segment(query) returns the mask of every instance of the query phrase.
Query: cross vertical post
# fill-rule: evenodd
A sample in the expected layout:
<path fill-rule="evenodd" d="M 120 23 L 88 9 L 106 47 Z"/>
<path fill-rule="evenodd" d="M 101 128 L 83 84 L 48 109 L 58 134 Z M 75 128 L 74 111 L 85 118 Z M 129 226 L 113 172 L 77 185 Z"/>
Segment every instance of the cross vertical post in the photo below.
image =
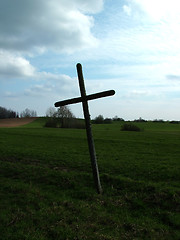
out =
<path fill-rule="evenodd" d="M 78 97 L 61 101 L 59 101 L 55 103 L 55 107 L 59 107 L 64 106 L 69 104 L 73 104 L 81 102 L 82 103 L 85 121 L 86 127 L 86 131 L 88 143 L 89 150 L 94 180 L 97 192 L 100 194 L 102 193 L 102 189 L 100 181 L 98 166 L 97 162 L 95 149 L 93 137 L 91 127 L 91 122 L 89 110 L 88 105 L 88 101 L 91 100 L 104 97 L 111 96 L 115 94 L 115 90 L 110 90 L 97 93 L 89 95 L 86 95 L 86 93 L 83 75 L 82 70 L 82 66 L 79 62 L 76 66 L 77 68 L 78 77 L 81 96 L 82 97 Z"/>
<path fill-rule="evenodd" d="M 91 164 L 93 173 L 94 180 L 96 187 L 97 192 L 100 194 L 102 193 L 102 189 L 100 181 L 99 172 L 97 162 L 95 149 L 92 132 L 91 127 L 91 121 L 89 112 L 88 103 L 86 99 L 86 93 L 84 81 L 82 70 L 82 66 L 79 62 L 76 67 L 77 67 L 77 71 L 78 75 L 79 85 L 82 99 L 85 99 L 82 103 L 84 115 L 86 127 L 86 131 L 88 143 L 89 151 L 91 160 Z"/>

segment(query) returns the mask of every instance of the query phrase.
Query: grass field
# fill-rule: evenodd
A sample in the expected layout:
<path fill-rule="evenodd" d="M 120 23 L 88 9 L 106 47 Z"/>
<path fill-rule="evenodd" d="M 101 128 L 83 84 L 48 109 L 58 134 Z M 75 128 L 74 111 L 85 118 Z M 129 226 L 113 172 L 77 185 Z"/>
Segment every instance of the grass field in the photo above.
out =
<path fill-rule="evenodd" d="M 103 195 L 98 195 L 94 187 L 85 130 L 75 129 L 57 129 L 43 128 L 44 119 L 40 118 L 25 126 L 13 128 L 0 128 L 0 240 L 18 240 L 77 239 L 119 240 L 124 239 L 180 239 L 180 217 L 179 213 L 180 191 L 180 124 L 160 123 L 148 122 L 135 124 L 145 130 L 141 132 L 121 132 L 121 123 L 98 125 L 93 125 L 93 131 L 103 191 Z"/>

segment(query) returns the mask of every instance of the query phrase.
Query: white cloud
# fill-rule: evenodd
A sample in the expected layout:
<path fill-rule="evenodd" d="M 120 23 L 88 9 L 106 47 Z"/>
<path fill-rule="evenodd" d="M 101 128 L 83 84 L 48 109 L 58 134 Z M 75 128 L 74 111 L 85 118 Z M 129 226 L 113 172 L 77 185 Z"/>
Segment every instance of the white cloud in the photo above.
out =
<path fill-rule="evenodd" d="M 67 75 L 59 74 L 54 74 L 46 72 L 36 72 L 33 77 L 34 80 L 36 80 L 36 84 L 34 84 L 30 81 L 31 85 L 30 85 L 25 89 L 15 89 L 11 91 L 6 91 L 3 95 L 7 98 L 17 97 L 15 98 L 23 97 L 21 96 L 25 97 L 48 98 L 58 98 L 56 99 L 61 98 L 63 101 L 63 98 L 67 98 L 67 96 L 72 97 L 78 96 L 78 88 L 77 79 L 71 77 Z"/>
<path fill-rule="evenodd" d="M 151 17 L 152 20 L 157 21 L 163 20 L 164 21 L 177 21 L 177 19 L 180 20 L 180 4 L 179 0 L 150 0 L 152 1 L 146 0 L 131 0 L 130 3 L 135 3 L 150 17 Z"/>
<path fill-rule="evenodd" d="M 116 89 L 116 95 L 109 99 L 91 101 L 90 106 L 92 106 L 91 114 L 94 117 L 100 113 L 107 117 L 118 115 L 126 119 L 129 115 L 133 119 L 140 117 L 147 118 L 151 115 L 159 118 L 155 114 L 157 108 L 157 114 L 161 111 L 167 115 L 169 110 L 172 114 L 174 108 L 176 113 L 178 107 L 166 106 L 168 102 L 176 105 L 175 98 L 179 104 L 180 49 L 179 45 L 180 39 L 180 20 L 179 1 L 159 0 L 145 0 L 105 1 L 104 10 L 97 17 L 93 15 L 103 10 L 103 0 L 51 0 L 47 1 L 39 0 L 23 1 L 25 0 L 4 1 L 0 0 L 0 79 L 11 79 L 5 87 L 5 81 L 2 81 L 1 94 L 6 99 L 0 103 L 18 110 L 27 107 L 42 113 L 56 101 L 79 96 L 79 90 L 76 75 L 75 65 L 77 61 L 82 62 L 86 81 L 87 94 L 110 89 Z M 76 104 L 71 107 L 76 109 Z M 82 112 L 81 106 L 78 112 Z"/>
<path fill-rule="evenodd" d="M 0 49 L 0 79 L 9 78 L 18 78 L 27 77 L 31 77 L 33 76 L 35 72 L 35 68 L 24 58 L 20 56 L 13 55 L 6 51 L 1 51 Z"/>
<path fill-rule="evenodd" d="M 46 84 L 42 85 L 38 84 L 40 85 L 34 85 L 34 86 L 30 88 L 25 90 L 25 93 L 24 91 L 25 96 L 29 96 L 38 97 L 46 95 L 51 92 L 52 92 L 53 86 L 51 85 Z"/>
<path fill-rule="evenodd" d="M 62 0 L 64 1 L 54 0 L 49 1 L 39 0 L 33 0 L 29 1 L 19 0 L 14 1 L 8 0 L 4 1 L 0 0 L 0 27 L 1 31 L 0 40 L 0 45 L 2 49 L 24 52 L 28 52 L 34 50 L 43 51 L 47 49 L 52 49 L 55 51 L 62 51 L 71 52 L 88 47 L 96 46 L 98 40 L 92 35 L 91 30 L 94 24 L 93 17 L 85 14 L 86 12 L 91 13 L 97 13 L 102 7 L 102 0 L 86 1 L 86 3 L 81 0 L 70 1 Z M 80 10 L 84 10 L 83 14 Z"/>
<path fill-rule="evenodd" d="M 103 0 L 85 0 L 87 1 L 81 0 L 64 0 L 60 2 L 63 2 L 63 5 L 65 5 L 69 8 L 71 8 L 73 5 L 76 9 L 77 8 L 86 13 L 97 13 L 101 11 L 103 7 Z"/>
<path fill-rule="evenodd" d="M 130 6 L 126 5 L 124 5 L 123 8 L 124 12 L 129 16 L 131 15 L 132 10 Z"/>
<path fill-rule="evenodd" d="M 144 90 L 133 90 L 129 92 L 128 97 L 130 97 L 133 98 L 131 97 L 135 98 L 145 96 L 149 96 L 151 94 L 150 91 Z"/>
<path fill-rule="evenodd" d="M 180 1 L 170 1 L 131 0 L 127 0 L 126 3 L 116 10 L 114 15 L 110 14 L 110 19 L 107 19 L 107 22 L 118 22 L 112 26 L 112 25 L 105 29 L 101 41 L 100 47 L 93 51 L 90 51 L 88 57 L 98 63 L 98 73 L 104 74 L 108 78 L 114 76 L 124 77 L 128 82 L 127 77 L 130 79 L 143 79 L 140 84 L 147 84 L 148 81 L 156 85 L 156 82 L 161 82 L 161 85 L 165 79 L 165 75 L 180 75 L 179 65 L 180 63 L 180 48 L 179 44 L 180 40 Z M 158 19 L 150 18 L 150 14 L 157 10 L 164 15 L 164 21 Z M 175 8 L 174 17 L 177 21 L 172 21 L 168 14 L 170 11 L 172 14 Z M 122 14 L 122 9 L 126 14 Z M 84 59 L 88 56 L 87 55 L 84 55 Z"/>
<path fill-rule="evenodd" d="M 4 97 L 7 98 L 12 98 L 16 99 L 17 97 L 17 95 L 9 91 L 7 91 L 4 93 Z"/>
<path fill-rule="evenodd" d="M 180 80 L 180 75 L 172 75 L 170 74 L 165 77 L 170 80 L 177 81 L 179 82 Z"/>
<path fill-rule="evenodd" d="M 35 72 L 33 79 L 35 79 L 36 83 L 29 81 L 29 85 L 25 88 L 15 88 L 17 82 L 11 84 L 12 88 L 7 91 L 1 91 L 3 98 L 1 102 L 2 105 L 15 109 L 19 112 L 26 108 L 36 109 L 39 115 L 44 114 L 49 106 L 53 106 L 56 101 L 65 100 L 63 99 L 71 98 L 75 97 L 79 95 L 77 79 L 71 77 L 67 75 L 59 74 L 54 74 L 46 72 Z"/>

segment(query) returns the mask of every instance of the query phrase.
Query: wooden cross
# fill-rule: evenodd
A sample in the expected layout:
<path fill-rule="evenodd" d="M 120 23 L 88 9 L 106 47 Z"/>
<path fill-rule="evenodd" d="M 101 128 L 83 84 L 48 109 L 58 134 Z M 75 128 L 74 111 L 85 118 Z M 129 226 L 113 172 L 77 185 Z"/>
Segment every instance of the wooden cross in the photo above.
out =
<path fill-rule="evenodd" d="M 88 95 L 86 95 L 86 93 L 83 75 L 82 71 L 82 67 L 80 63 L 78 63 L 76 67 L 77 67 L 77 69 L 79 84 L 81 95 L 81 97 L 75 98 L 57 102 L 55 103 L 55 107 L 58 107 L 66 105 L 71 104 L 82 102 L 83 109 L 86 127 L 87 138 L 88 142 L 90 156 L 92 169 L 93 173 L 94 180 L 97 192 L 100 194 L 102 193 L 102 189 L 100 181 L 98 166 L 97 162 L 95 149 L 93 137 L 91 127 L 91 122 L 88 105 L 88 101 L 91 100 L 103 97 L 110 96 L 115 94 L 115 91 L 113 90 L 106 91 L 94 94 Z"/>

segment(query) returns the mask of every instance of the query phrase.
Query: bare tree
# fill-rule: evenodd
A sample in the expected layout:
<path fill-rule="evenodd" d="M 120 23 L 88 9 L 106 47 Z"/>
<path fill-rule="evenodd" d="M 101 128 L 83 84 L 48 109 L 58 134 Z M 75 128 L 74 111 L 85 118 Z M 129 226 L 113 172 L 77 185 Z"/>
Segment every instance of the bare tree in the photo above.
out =
<path fill-rule="evenodd" d="M 62 106 L 56 111 L 55 112 L 55 108 L 51 107 L 47 109 L 46 114 L 47 117 L 46 122 L 44 126 L 46 127 L 59 128 L 59 127 L 64 128 L 75 128 L 84 129 L 85 127 L 85 122 L 78 119 L 76 119 L 75 115 L 71 112 L 70 108 L 66 106 Z"/>
<path fill-rule="evenodd" d="M 46 117 L 56 117 L 56 109 L 53 107 L 49 107 L 46 112 Z"/>
<path fill-rule="evenodd" d="M 69 107 L 65 106 L 60 106 L 62 107 L 58 108 L 57 113 L 56 117 L 57 115 L 57 117 L 62 119 L 67 118 L 75 118 L 75 117 L 71 111 Z"/>
<path fill-rule="evenodd" d="M 62 107 L 58 108 L 57 113 L 56 115 L 58 119 L 60 119 L 61 126 L 62 128 L 67 127 L 70 125 L 71 125 L 72 120 L 76 118 L 75 117 L 71 111 L 69 107 L 65 106 L 60 106 Z"/>
<path fill-rule="evenodd" d="M 27 107 L 25 110 L 21 112 L 20 117 L 23 118 L 36 117 L 37 117 L 37 115 L 36 111 L 28 109 Z"/>

